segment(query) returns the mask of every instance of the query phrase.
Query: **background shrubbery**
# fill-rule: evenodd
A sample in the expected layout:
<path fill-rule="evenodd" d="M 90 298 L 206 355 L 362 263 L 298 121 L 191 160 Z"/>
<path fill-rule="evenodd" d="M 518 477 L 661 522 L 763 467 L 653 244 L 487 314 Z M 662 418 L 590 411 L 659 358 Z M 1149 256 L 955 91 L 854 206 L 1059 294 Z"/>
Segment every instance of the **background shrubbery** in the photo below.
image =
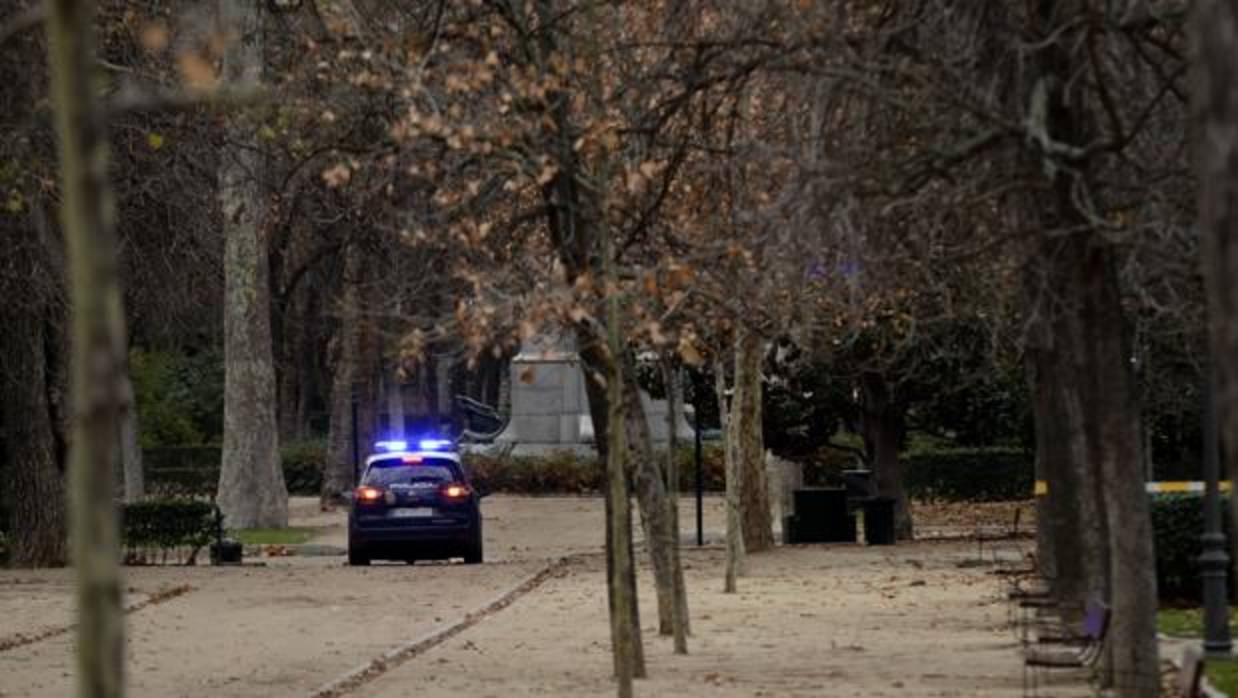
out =
<path fill-rule="evenodd" d="M 216 444 L 195 446 L 172 446 L 143 449 L 148 492 L 159 495 L 209 495 L 214 493 L 218 484 L 221 450 Z M 287 444 L 281 447 L 281 457 L 286 485 L 292 495 L 317 495 L 321 489 L 322 473 L 326 460 L 326 442 L 322 440 L 306 440 Z"/>
<path fill-rule="evenodd" d="M 1025 499 L 1031 495 L 1033 480 L 1032 456 L 1018 449 L 1002 448 L 912 450 L 903 456 L 907 490 L 912 498 L 953 501 L 995 501 Z M 520 456 L 469 454 L 465 458 L 477 483 L 490 491 L 520 494 L 575 494 L 601 491 L 602 474 L 594 457 L 561 451 L 539 456 Z M 148 484 L 152 492 L 166 494 L 208 494 L 214 491 L 218 477 L 220 447 L 212 445 L 146 448 L 145 452 Z M 291 442 L 280 449 L 286 482 L 292 494 L 317 495 L 327 457 L 325 440 Z M 841 472 L 859 465 L 855 455 L 826 448 L 803 465 L 806 486 L 841 486 Z M 705 444 L 702 455 L 705 490 L 713 492 L 722 491 L 725 487 L 723 453 L 717 441 Z M 695 458 L 692 446 L 683 447 L 678 452 L 681 492 L 695 488 Z"/>
<path fill-rule="evenodd" d="M 212 503 L 202 500 L 183 498 L 153 499 L 123 505 L 122 511 L 122 539 L 127 558 L 132 560 L 145 559 L 148 552 L 159 551 L 161 557 L 169 551 L 186 549 L 186 561 L 192 562 L 200 549 L 212 541 L 217 529 L 216 509 Z"/>
<path fill-rule="evenodd" d="M 1204 529 L 1203 500 L 1201 496 L 1188 494 L 1158 494 L 1151 497 L 1151 513 L 1157 561 L 1157 580 L 1159 596 L 1164 600 L 1177 601 L 1198 601 L 1201 596 L 1201 579 L 1198 559 L 1202 549 L 1201 535 Z M 1231 522 L 1228 497 L 1222 497 L 1222 523 L 1227 541 L 1227 553 L 1232 555 Z M 1232 590 L 1235 577 L 1232 559 L 1229 579 Z"/>
<path fill-rule="evenodd" d="M 518 494 L 581 494 L 599 492 L 605 479 L 596 457 L 578 455 L 569 451 L 559 451 L 540 456 L 518 456 L 467 454 L 465 461 L 474 483 L 485 491 Z M 702 450 L 703 482 L 706 491 L 721 491 L 725 488 L 723 454 L 720 445 L 708 444 Z M 680 491 L 689 491 L 695 488 L 695 458 L 693 448 L 679 449 L 678 456 Z"/>
<path fill-rule="evenodd" d="M 970 448 L 966 449 L 932 449 L 912 451 L 903 455 L 904 482 L 909 496 L 915 499 L 955 501 L 1002 501 L 1026 499 L 1032 495 L 1034 480 L 1034 458 L 1031 453 L 1015 448 Z"/>

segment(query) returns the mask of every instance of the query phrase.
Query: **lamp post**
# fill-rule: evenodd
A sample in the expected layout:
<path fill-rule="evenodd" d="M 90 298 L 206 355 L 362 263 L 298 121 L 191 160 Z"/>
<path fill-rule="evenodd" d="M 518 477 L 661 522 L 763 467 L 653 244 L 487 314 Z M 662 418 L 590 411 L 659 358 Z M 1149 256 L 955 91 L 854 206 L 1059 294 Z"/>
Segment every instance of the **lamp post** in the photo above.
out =
<path fill-rule="evenodd" d="M 1203 650 L 1208 655 L 1228 655 L 1232 646 L 1230 630 L 1227 591 L 1227 575 L 1230 559 L 1226 551 L 1226 538 L 1222 530 L 1219 484 L 1219 456 L 1218 419 L 1215 399 L 1213 373 L 1208 369 L 1205 375 L 1203 441 L 1205 531 L 1202 537 L 1202 552 L 1199 558 L 1203 588 L 1204 614 L 1204 631 Z"/>
<path fill-rule="evenodd" d="M 695 471 L 696 529 L 697 547 L 703 546 L 704 542 L 703 533 L 703 486 L 701 421 L 699 404 L 694 404 L 694 449 Z"/>
<path fill-rule="evenodd" d="M 353 486 L 356 487 L 359 483 L 359 472 L 360 460 L 358 426 L 358 403 L 355 395 L 350 402 L 351 447 L 353 480 Z"/>

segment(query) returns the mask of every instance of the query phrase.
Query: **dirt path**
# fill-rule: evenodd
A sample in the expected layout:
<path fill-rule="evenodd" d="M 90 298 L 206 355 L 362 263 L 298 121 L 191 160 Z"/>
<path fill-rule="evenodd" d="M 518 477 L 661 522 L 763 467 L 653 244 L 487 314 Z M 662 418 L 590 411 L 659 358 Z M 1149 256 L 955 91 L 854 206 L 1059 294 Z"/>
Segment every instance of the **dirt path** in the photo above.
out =
<path fill-rule="evenodd" d="M 636 685 L 639 696 L 775 697 L 794 696 L 1022 696 L 1021 667 L 1013 636 L 1005 626 L 1005 607 L 996 601 L 998 584 L 983 568 L 958 568 L 956 564 L 974 558 L 974 545 L 955 543 L 925 543 L 884 550 L 854 546 L 787 547 L 754 558 L 738 595 L 720 594 L 721 552 L 712 551 L 687 554 L 694 634 L 687 657 L 674 657 L 668 641 L 651 633 L 650 587 L 641 586 L 650 677 Z M 613 696 L 602 569 L 597 560 L 574 566 L 570 575 L 548 583 L 542 590 L 428 654 L 383 676 L 357 695 L 393 698 L 400 696 Z M 1090 692 L 1077 676 L 1042 687 L 1044 696 L 1089 696 Z"/>
<path fill-rule="evenodd" d="M 362 696 L 611 695 L 604 589 L 600 558 L 602 507 L 598 499 L 493 497 L 485 501 L 487 564 L 345 567 L 341 556 L 273 558 L 242 568 L 130 568 L 126 575 L 133 604 L 188 583 L 193 590 L 128 616 L 131 696 L 303 696 L 365 663 L 458 621 L 563 556 L 577 556 L 565 573 L 410 661 L 387 670 L 349 694 Z M 646 634 L 651 678 L 638 684 L 640 695 L 778 696 L 839 695 L 1018 695 L 1021 668 L 997 597 L 998 583 L 982 568 L 959 568 L 957 563 L 977 555 L 974 543 L 920 543 L 888 549 L 848 545 L 783 548 L 754 558 L 739 595 L 719 594 L 720 552 L 685 548 L 694 632 L 690 657 L 673 657 L 665 640 Z M 56 571 L 0 571 L 0 640 L 66 626 L 71 620 L 69 574 Z M 7 698 L 70 695 L 72 633 L 0 651 L 0 696 Z M 319 513 L 311 501 L 299 501 L 292 508 L 299 524 L 325 527 L 319 543 L 343 546 L 342 513 Z M 717 539 L 721 528 L 720 503 L 712 497 L 706 507 L 707 539 Z M 641 586 L 645 626 L 653 625 L 652 589 Z M 695 526 L 690 500 L 685 499 L 681 519 L 686 536 Z"/>

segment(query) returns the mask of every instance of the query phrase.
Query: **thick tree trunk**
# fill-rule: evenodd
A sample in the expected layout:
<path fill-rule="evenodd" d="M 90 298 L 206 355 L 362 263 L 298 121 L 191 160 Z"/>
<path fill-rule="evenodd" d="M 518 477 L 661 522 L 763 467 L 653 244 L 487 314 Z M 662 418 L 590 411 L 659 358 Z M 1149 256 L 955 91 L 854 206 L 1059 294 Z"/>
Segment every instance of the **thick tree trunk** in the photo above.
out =
<path fill-rule="evenodd" d="M 1081 484 L 1076 502 L 1085 523 L 1094 516 L 1104 523 L 1104 540 L 1093 543 L 1087 525 L 1075 534 L 1084 537 L 1085 565 L 1108 554 L 1107 587 L 1091 591 L 1107 594 L 1114 611 L 1103 684 L 1112 679 L 1119 695 L 1141 697 L 1159 694 L 1159 674 L 1155 620 L 1157 609 L 1151 529 L 1143 482 L 1139 412 L 1130 369 L 1131 350 L 1126 336 L 1117 270 L 1117 251 L 1078 209 L 1079 190 L 1089 190 L 1091 162 L 1064 167 L 1035 150 L 1024 157 L 1027 170 L 1044 178 L 1045 190 L 1030 197 L 1028 219 L 1041 221 L 1043 229 L 1033 260 L 1047 276 L 1039 290 L 1051 312 L 1055 351 L 1073 366 L 1054 379 L 1065 418 L 1063 431 L 1071 453 L 1070 464 Z M 1080 47 L 1087 45 L 1089 26 L 1076 20 L 1090 12 L 1088 5 L 1077 0 L 1056 0 L 1036 5 L 1031 33 L 1044 42 L 1029 62 L 1028 128 L 1069 146 L 1083 147 L 1095 139 L 1087 87 L 1075 78 L 1089 60 Z M 1100 494 L 1091 512 L 1091 482 L 1098 481 Z M 1049 490 L 1069 485 L 1050 482 Z"/>
<path fill-rule="evenodd" d="M 723 444 L 725 469 L 726 559 L 724 578 L 724 593 L 736 593 L 738 577 L 744 574 L 745 562 L 745 546 L 742 515 L 742 486 L 737 449 L 738 438 L 736 421 L 727 401 L 727 387 L 725 364 L 720 360 L 715 362 L 715 387 Z"/>
<path fill-rule="evenodd" d="M 895 503 L 895 530 L 898 538 L 908 540 L 914 538 L 914 527 L 909 504 L 904 486 L 899 451 L 905 430 L 903 408 L 893 398 L 883 375 L 874 371 L 865 371 L 861 377 L 862 415 L 863 437 L 875 476 L 878 496 L 892 498 Z"/>
<path fill-rule="evenodd" d="M 77 694 L 85 698 L 110 698 L 124 695 L 124 637 L 118 517 L 114 501 L 116 476 L 120 463 L 119 435 L 121 414 L 132 407 L 127 382 L 127 346 L 111 194 L 107 179 L 107 144 L 105 115 L 92 79 L 95 67 L 94 4 L 85 0 L 55 0 L 48 3 L 47 27 L 62 181 L 62 219 L 68 253 L 68 282 L 71 314 L 70 359 L 71 436 L 69 454 L 72 552 L 77 594 Z"/>
<path fill-rule="evenodd" d="M 741 479 L 740 498 L 745 553 L 766 551 L 774 546 L 772 519 L 765 466 L 763 436 L 761 363 L 763 354 L 761 336 L 749 329 L 742 329 L 736 339 L 734 409 L 731 416 L 734 420 L 736 440 L 734 445 L 738 472 Z"/>
<path fill-rule="evenodd" d="M 1130 363 L 1131 349 L 1124 322 L 1115 250 L 1107 243 L 1095 239 L 1081 262 L 1085 311 L 1083 319 L 1087 342 L 1087 374 L 1092 377 L 1093 387 L 1088 406 L 1093 413 L 1095 441 L 1099 455 L 1096 462 L 1102 478 L 1109 537 L 1112 620 L 1111 658 L 1115 691 L 1122 696 L 1156 696 L 1159 692 L 1159 659 L 1156 621 L 1158 606 L 1156 576 L 1148 572 L 1156 567 L 1148 499 L 1144 485 L 1140 412 Z"/>
<path fill-rule="evenodd" d="M 0 320 L 6 329 L 0 336 L 0 349 L 4 369 L 0 378 L 0 434 L 9 488 L 9 564 L 15 567 L 50 567 L 64 565 L 67 560 L 67 525 L 65 507 L 65 488 L 62 467 L 63 454 L 57 443 L 58 422 L 53 404 L 53 395 L 59 389 L 54 367 L 48 363 L 67 350 L 60 338 L 60 322 L 53 322 L 51 300 L 33 297 L 27 304 L 0 303 Z"/>
<path fill-rule="evenodd" d="M 1232 481 L 1238 481 L 1238 69 L 1234 66 L 1238 52 L 1238 10 L 1233 4 L 1216 0 L 1203 0 L 1196 5 L 1193 27 L 1197 53 L 1192 96 L 1192 110 L 1196 136 L 1195 157 L 1199 183 L 1199 219 L 1202 264 L 1208 299 L 1210 348 L 1216 384 L 1215 395 L 1224 462 L 1222 467 Z M 1238 559 L 1238 536 L 1231 536 L 1232 555 Z M 1238 531 L 1238 506 L 1230 506 L 1235 526 L 1232 530 Z"/>
<path fill-rule="evenodd" d="M 1101 595 L 1108 599 L 1110 555 L 1106 502 L 1086 405 L 1090 403 L 1083 357 L 1087 353 L 1081 320 L 1081 303 L 1077 291 L 1077 274 L 1072 260 L 1087 250 L 1075 240 L 1056 238 L 1043 241 L 1025 269 L 1024 304 L 1028 319 L 1027 350 L 1030 383 L 1036 427 L 1037 465 L 1044 475 L 1048 491 L 1041 501 L 1040 535 L 1047 539 L 1041 558 L 1051 576 L 1054 594 L 1070 615 L 1079 615 L 1089 597 Z M 1052 210 L 1051 202 L 1043 202 L 1032 209 L 1042 212 Z M 1052 228 L 1052 220 L 1046 217 L 1041 224 Z"/>
<path fill-rule="evenodd" d="M 66 373 L 64 365 L 68 353 L 63 303 L 58 297 L 65 274 L 61 240 L 53 234 L 46 209 L 37 201 L 32 207 L 28 228 L 13 217 L 0 221 L 0 233 L 9 236 L 5 259 L 12 269 L 22 270 L 45 283 L 33 284 L 7 277 L 0 291 L 5 300 L 0 307 L 0 373 L 0 478 L 0 488 L 9 516 L 9 563 L 16 567 L 60 567 L 67 562 L 67 521 L 65 508 L 64 451 Z"/>
<path fill-rule="evenodd" d="M 263 162 L 256 140 L 254 123 L 234 114 L 227 127 L 228 144 L 220 156 L 219 197 L 225 230 L 225 299 L 224 320 L 225 350 L 224 438 L 217 502 L 230 528 L 281 527 L 288 525 L 288 498 L 280 461 L 270 315 L 270 286 L 261 175 Z M 219 0 L 219 24 L 229 40 L 223 59 L 224 82 L 239 87 L 260 86 L 264 70 L 262 4 L 244 0 Z"/>

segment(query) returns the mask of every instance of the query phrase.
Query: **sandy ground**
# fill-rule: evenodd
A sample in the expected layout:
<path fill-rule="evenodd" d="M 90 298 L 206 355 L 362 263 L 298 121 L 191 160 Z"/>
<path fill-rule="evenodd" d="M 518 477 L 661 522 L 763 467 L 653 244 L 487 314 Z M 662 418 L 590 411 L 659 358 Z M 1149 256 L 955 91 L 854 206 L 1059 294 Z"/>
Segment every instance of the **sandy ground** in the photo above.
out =
<path fill-rule="evenodd" d="M 639 696 L 1023 696 L 1021 667 L 1014 637 L 1005 625 L 1005 607 L 996 601 L 998 584 L 983 568 L 958 568 L 956 564 L 974 559 L 975 546 L 955 543 L 925 543 L 884 550 L 854 546 L 795 546 L 754 557 L 736 595 L 721 594 L 721 551 L 690 552 L 686 555 L 694 628 L 689 657 L 673 656 L 669 641 L 653 634 L 652 588 L 641 585 L 649 679 L 636 683 Z M 554 580 L 536 594 L 441 647 L 387 673 L 361 692 L 368 696 L 613 696 L 601 561 L 593 560 L 574 566 L 566 577 Z M 1077 675 L 1044 685 L 1041 695 L 1092 695 Z"/>
<path fill-rule="evenodd" d="M 495 496 L 485 502 L 487 565 L 378 565 L 364 570 L 345 567 L 341 556 L 265 558 L 242 568 L 128 568 L 129 603 L 187 584 L 192 591 L 136 611 L 128 617 L 130 687 L 133 696 L 302 696 L 391 649 L 453 624 L 564 555 L 573 557 L 562 573 L 476 625 L 355 688 L 353 696 L 612 696 L 601 547 L 601 501 L 593 498 L 523 498 Z M 686 658 L 673 655 L 668 641 L 650 632 L 656 621 L 652 590 L 643 569 L 641 595 L 649 678 L 637 683 L 637 695 L 784 696 L 912 695 L 917 696 L 1021 696 L 1021 664 L 999 595 L 1002 585 L 986 566 L 971 565 L 979 555 L 975 542 L 924 542 L 890 548 L 854 545 L 790 546 L 752 557 L 739 594 L 720 594 L 722 561 L 719 549 L 684 549 L 694 633 Z M 0 571 L 0 644 L 56 631 L 72 621 L 69 574 L 59 571 Z M 0 697 L 67 696 L 72 692 L 71 632 L 0 650 Z M 342 512 L 319 513 L 311 500 L 294 503 L 296 523 L 325 527 L 319 543 L 343 545 Z M 705 520 L 708 539 L 717 539 L 722 528 L 720 501 L 708 498 Z M 1090 695 L 1078 678 L 1042 690 L 1041 695 Z M 686 538 L 695 527 L 690 499 L 684 499 L 681 521 Z"/>

